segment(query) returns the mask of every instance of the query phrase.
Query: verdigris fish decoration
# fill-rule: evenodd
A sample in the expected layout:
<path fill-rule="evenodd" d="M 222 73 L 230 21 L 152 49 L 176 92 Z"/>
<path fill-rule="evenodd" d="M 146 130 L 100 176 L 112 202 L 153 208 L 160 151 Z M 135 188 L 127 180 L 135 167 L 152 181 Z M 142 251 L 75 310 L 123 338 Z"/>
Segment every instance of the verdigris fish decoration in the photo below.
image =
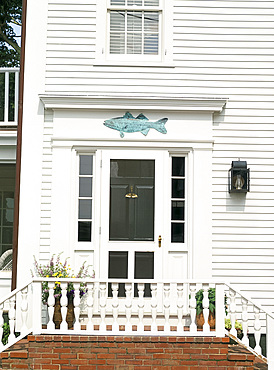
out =
<path fill-rule="evenodd" d="M 150 129 L 152 128 L 156 130 L 161 133 L 166 134 L 167 132 L 165 125 L 166 121 L 167 123 L 168 118 L 163 118 L 155 122 L 150 122 L 146 116 L 141 113 L 135 119 L 132 114 L 127 111 L 123 117 L 118 117 L 107 120 L 104 121 L 104 125 L 112 129 L 116 130 L 120 132 L 120 137 L 123 138 L 125 133 L 140 132 L 144 135 L 147 135 Z"/>

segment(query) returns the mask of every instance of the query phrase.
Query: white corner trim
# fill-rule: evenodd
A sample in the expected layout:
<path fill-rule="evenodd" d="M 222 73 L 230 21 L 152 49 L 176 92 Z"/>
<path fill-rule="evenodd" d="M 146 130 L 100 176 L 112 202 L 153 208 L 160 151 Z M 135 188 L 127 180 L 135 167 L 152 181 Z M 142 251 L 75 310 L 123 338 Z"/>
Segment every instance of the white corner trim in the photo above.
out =
<path fill-rule="evenodd" d="M 44 105 L 45 109 L 92 109 L 129 110 L 137 110 L 176 111 L 198 111 L 217 112 L 221 112 L 225 105 L 228 99 L 219 97 L 214 98 L 202 97 L 166 96 L 143 96 L 110 95 L 82 95 L 84 96 L 68 95 L 40 94 L 39 96 Z"/>

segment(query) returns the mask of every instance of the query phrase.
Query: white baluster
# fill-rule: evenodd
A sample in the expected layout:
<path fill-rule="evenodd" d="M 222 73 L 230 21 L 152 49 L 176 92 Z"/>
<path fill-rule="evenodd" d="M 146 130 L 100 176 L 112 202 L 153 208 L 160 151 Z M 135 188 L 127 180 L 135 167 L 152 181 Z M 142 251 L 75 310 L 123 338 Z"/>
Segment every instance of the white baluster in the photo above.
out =
<path fill-rule="evenodd" d="M 3 330 L 3 326 L 4 322 L 3 315 L 3 310 L 4 304 L 1 304 L 0 307 L 0 351 L 3 347 L 3 344 L 1 338 L 2 340 Z"/>
<path fill-rule="evenodd" d="M 27 297 L 28 291 L 28 287 L 27 287 L 21 291 L 21 296 L 22 300 L 21 305 L 21 313 L 22 323 L 21 332 L 27 331 L 27 322 L 28 306 Z"/>
<path fill-rule="evenodd" d="M 242 339 L 243 345 L 244 343 L 247 347 L 249 344 L 249 340 L 247 335 L 248 325 L 248 314 L 247 307 L 248 301 L 244 298 L 242 297 L 241 301 L 242 303 L 242 316 L 241 314 L 242 320 L 243 337 Z"/>
<path fill-rule="evenodd" d="M 49 289 L 48 306 L 49 321 L 47 325 L 47 329 L 49 330 L 53 330 L 55 329 L 55 325 L 53 321 L 54 309 L 55 300 L 54 295 L 54 286 L 55 286 L 54 282 L 50 282 L 48 283 Z"/>
<path fill-rule="evenodd" d="M 138 286 L 138 315 L 139 321 L 137 326 L 137 330 L 139 333 L 144 332 L 144 325 L 143 321 L 144 311 L 144 285 L 143 283 L 139 283 Z"/>
<path fill-rule="evenodd" d="M 170 283 L 165 283 L 164 286 L 164 310 L 165 320 L 164 329 L 165 333 L 169 333 L 170 331 L 170 325 L 169 321 L 170 313 Z"/>
<path fill-rule="evenodd" d="M 210 327 L 208 323 L 209 313 L 209 300 L 208 296 L 209 284 L 203 284 L 203 311 L 204 321 L 203 330 L 205 333 L 209 333 L 210 331 Z"/>
<path fill-rule="evenodd" d="M 190 303 L 189 301 L 190 307 L 191 322 L 190 327 L 190 332 L 197 332 L 197 326 L 195 322 L 196 314 L 196 300 L 195 296 L 196 290 L 196 284 L 192 283 L 189 284 L 190 294 Z"/>
<path fill-rule="evenodd" d="M 81 330 L 80 319 L 80 283 L 74 283 L 75 292 L 74 299 L 74 312 L 75 318 L 74 329 L 75 331 L 79 331 Z"/>
<path fill-rule="evenodd" d="M 230 312 L 231 328 L 230 333 L 236 337 L 237 337 L 237 331 L 235 327 L 236 315 L 236 292 L 233 290 L 231 288 L 229 292 L 230 296 L 230 303 L 229 308 Z"/>
<path fill-rule="evenodd" d="M 66 320 L 67 312 L 67 306 L 68 302 L 67 295 L 67 283 L 61 283 L 61 294 L 62 294 L 60 299 L 61 309 L 62 323 L 61 321 L 60 328 L 62 330 L 66 330 L 68 329 L 68 325 Z"/>
<path fill-rule="evenodd" d="M 179 333 L 183 331 L 184 331 L 183 322 L 182 324 L 183 312 L 184 305 L 183 296 L 184 288 L 184 284 L 178 283 L 177 284 L 177 314 L 178 318 L 177 331 Z"/>
<path fill-rule="evenodd" d="M 9 300 L 9 312 L 8 314 L 9 318 L 10 334 L 8 340 L 8 344 L 11 344 L 14 339 L 16 338 L 14 333 L 15 327 L 15 318 L 16 314 L 15 307 L 16 298 L 14 294 Z"/>
<path fill-rule="evenodd" d="M 86 294 L 87 294 L 87 309 L 88 317 L 87 330 L 88 332 L 92 332 L 93 330 L 93 325 L 92 321 L 93 315 L 93 309 L 94 301 L 93 297 L 94 291 L 94 283 L 87 283 L 87 287 L 88 291 Z"/>
<path fill-rule="evenodd" d="M 132 284 L 130 283 L 126 283 L 125 285 L 126 295 L 125 306 L 126 316 L 127 322 L 126 320 L 125 330 L 126 334 L 128 334 L 132 332 L 131 316 L 132 310 Z"/>
<path fill-rule="evenodd" d="M 106 287 L 107 287 L 106 283 L 100 283 L 100 303 L 100 311 L 101 319 L 100 328 L 100 332 L 106 332 L 106 323 L 105 319 L 106 311 L 106 306 L 107 302 L 106 297 Z"/>
<path fill-rule="evenodd" d="M 261 331 L 260 314 L 260 310 L 258 307 L 254 306 L 254 314 L 255 318 L 254 323 L 254 331 L 255 345 L 256 343 L 254 350 L 257 354 L 261 355 L 261 349 L 260 345 Z"/>
<path fill-rule="evenodd" d="M 118 298 L 118 290 L 119 284 L 117 283 L 113 283 L 111 284 L 112 290 L 112 296 L 113 294 L 112 303 L 113 319 L 112 330 L 113 334 L 118 334 L 119 331 L 118 316 L 119 301 Z"/>
<path fill-rule="evenodd" d="M 151 310 L 152 318 L 151 331 L 152 333 L 156 333 L 157 331 L 157 325 L 156 321 L 157 315 L 157 283 L 151 283 L 151 292 L 152 296 L 151 301 Z"/>

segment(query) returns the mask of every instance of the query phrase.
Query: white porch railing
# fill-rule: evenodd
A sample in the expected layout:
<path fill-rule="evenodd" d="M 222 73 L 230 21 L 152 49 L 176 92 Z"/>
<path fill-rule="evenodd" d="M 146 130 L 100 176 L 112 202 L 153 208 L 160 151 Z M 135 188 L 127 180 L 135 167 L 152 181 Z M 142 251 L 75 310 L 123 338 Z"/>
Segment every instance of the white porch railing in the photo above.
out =
<path fill-rule="evenodd" d="M 2 125 L 3 126 L 16 126 L 18 118 L 18 107 L 19 85 L 19 68 L 0 68 L 0 129 Z"/>
<path fill-rule="evenodd" d="M 35 278 L 21 289 L 17 289 L 0 302 L 0 339 L 2 336 L 3 312 L 8 313 L 10 332 L 7 345 L 0 344 L 0 352 L 16 342 L 15 332 L 20 332 L 20 338 L 31 332 L 35 334 L 127 335 L 188 336 L 209 336 L 224 337 L 226 333 L 225 327 L 226 309 L 232 325 L 230 333 L 236 337 L 237 333 L 235 326 L 236 321 L 242 324 L 242 337 L 241 341 L 244 345 L 249 346 L 248 334 L 254 334 L 255 342 L 254 352 L 261 355 L 260 339 L 262 334 L 266 334 L 268 363 L 269 369 L 274 369 L 274 343 L 274 316 L 244 296 L 233 287 L 226 284 L 212 281 L 172 281 L 152 282 L 148 280 L 131 282 L 120 280 L 105 281 L 85 280 L 87 293 L 80 299 L 81 284 L 83 280 L 73 278 L 74 298 L 74 321 L 73 328 L 69 329 L 66 320 L 68 308 L 67 285 L 72 279 L 58 279 L 62 293 L 60 301 L 60 326 L 58 330 L 54 321 L 56 313 L 55 284 L 56 278 Z M 199 289 L 203 289 L 203 309 L 204 323 L 201 330 L 197 328 L 196 315 L 196 302 L 195 295 Z M 215 328 L 210 328 L 208 323 L 209 311 L 209 288 L 215 288 Z M 43 306 L 41 299 L 43 281 L 47 281 L 49 287 L 48 306 L 46 306 L 47 318 L 43 323 L 41 312 Z M 145 297 L 145 284 L 149 284 L 150 297 Z M 123 291 L 123 297 L 118 297 L 121 286 Z"/>

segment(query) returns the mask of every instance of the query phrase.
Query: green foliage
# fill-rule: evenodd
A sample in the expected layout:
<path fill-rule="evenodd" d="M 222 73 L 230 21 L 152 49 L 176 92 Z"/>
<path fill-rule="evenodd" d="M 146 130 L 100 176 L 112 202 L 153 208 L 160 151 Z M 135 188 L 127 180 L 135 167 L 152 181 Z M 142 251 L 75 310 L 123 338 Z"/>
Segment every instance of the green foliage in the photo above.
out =
<path fill-rule="evenodd" d="M 88 273 L 89 266 L 86 266 L 84 261 L 76 276 L 71 270 L 71 268 L 68 262 L 68 258 L 66 258 L 64 262 L 60 262 L 60 257 L 62 253 L 59 253 L 55 261 L 55 255 L 52 256 L 49 263 L 44 265 L 39 264 L 34 256 L 34 262 L 35 272 L 37 276 L 49 278 L 54 277 L 59 280 L 63 278 L 83 278 L 94 277 L 94 272 L 92 277 Z M 42 282 L 42 302 L 46 304 L 49 296 L 49 289 L 48 282 Z M 61 285 L 60 281 L 56 281 L 54 289 L 54 298 L 61 298 Z M 74 287 L 72 282 L 69 282 L 67 288 L 67 296 L 71 295 L 74 296 Z M 87 291 L 86 284 L 81 282 L 80 287 L 80 296 L 82 297 Z"/>
<path fill-rule="evenodd" d="M 8 323 L 4 323 L 3 326 L 3 330 L 2 341 L 3 345 L 6 345 L 8 341 L 8 338 L 10 334 L 10 327 Z"/>
<path fill-rule="evenodd" d="M 204 290 L 202 289 L 200 289 L 196 294 L 195 296 L 196 300 L 196 314 L 199 315 L 203 312 L 203 294 Z M 214 311 L 215 313 L 215 288 L 209 288 L 208 294 L 209 302 L 209 311 L 213 313 Z"/>
<path fill-rule="evenodd" d="M 225 328 L 228 330 L 230 330 L 232 326 L 231 324 L 231 320 L 229 319 L 225 319 Z M 235 323 L 235 328 L 238 332 L 238 330 L 242 331 L 242 324 L 236 320 Z"/>
<path fill-rule="evenodd" d="M 0 5 L 0 67 L 12 67 L 19 66 L 20 58 L 20 47 L 17 40 L 16 36 L 17 36 L 12 25 L 21 26 L 22 6 L 22 0 L 1 0 Z"/>

